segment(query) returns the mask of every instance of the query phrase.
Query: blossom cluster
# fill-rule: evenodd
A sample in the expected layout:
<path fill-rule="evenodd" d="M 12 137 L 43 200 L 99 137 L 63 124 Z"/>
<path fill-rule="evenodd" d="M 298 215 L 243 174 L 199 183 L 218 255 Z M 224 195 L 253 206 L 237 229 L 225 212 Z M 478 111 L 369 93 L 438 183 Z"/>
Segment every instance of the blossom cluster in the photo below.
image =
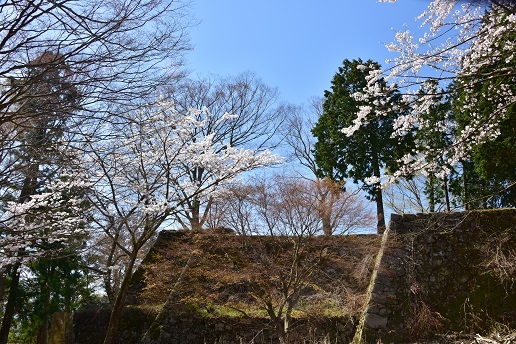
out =
<path fill-rule="evenodd" d="M 492 3 L 472 2 L 434 0 L 429 4 L 428 9 L 417 18 L 426 30 L 423 36 L 418 38 L 408 30 L 396 33 L 395 41 L 386 45 L 387 50 L 399 53 L 397 57 L 388 61 L 390 65 L 384 70 L 371 70 L 367 87 L 355 95 L 357 100 L 372 102 L 389 92 L 379 88 L 377 81 L 381 78 L 404 89 L 403 101 L 411 113 L 398 117 L 394 124 L 395 137 L 402 137 L 412 131 L 426 131 L 441 135 L 454 134 L 452 142 L 445 147 L 433 147 L 420 142 L 412 153 L 400 159 L 400 169 L 384 176 L 381 181 L 387 184 L 401 177 L 417 173 L 432 174 L 443 177 L 451 172 L 451 167 L 470 156 L 475 146 L 494 139 L 499 135 L 498 124 L 506 118 L 507 109 L 516 102 L 515 44 L 512 38 L 516 29 L 516 15 L 501 4 Z M 468 112 L 471 119 L 469 125 L 459 129 L 448 116 L 437 122 L 428 121 L 425 117 L 431 107 L 440 102 L 452 81 L 465 97 L 461 103 L 462 109 Z M 347 135 L 352 135 L 365 121 L 372 107 L 362 106 L 353 126 L 342 130 Z M 491 109 L 489 114 L 485 113 L 486 103 Z M 396 2 L 388 0 L 380 2 Z"/>
<path fill-rule="evenodd" d="M 124 222 L 135 239 L 147 230 L 154 231 L 184 203 L 214 192 L 231 183 L 243 172 L 280 163 L 282 159 L 268 150 L 261 151 L 239 147 L 231 147 L 229 136 L 226 141 L 215 140 L 213 134 L 205 135 L 205 128 L 209 123 L 198 115 L 213 116 L 207 108 L 199 109 L 191 109 L 185 113 L 179 112 L 173 102 L 161 98 L 157 103 L 143 106 L 139 110 L 128 115 L 129 119 L 128 124 L 106 130 L 117 133 L 109 140 L 96 143 L 89 158 L 89 170 L 94 171 L 91 177 L 95 182 L 95 202 L 99 203 L 98 222 L 108 232 L 117 230 Z M 219 123 L 235 119 L 236 115 L 224 113 L 215 122 Z"/>
<path fill-rule="evenodd" d="M 83 191 L 90 187 L 87 177 L 81 174 L 73 176 L 67 174 L 63 174 L 47 185 L 44 192 L 30 196 L 28 200 L 21 202 L 11 201 L 7 202 L 0 217 L 0 224 L 2 231 L 0 238 L 0 268 L 4 266 L 17 263 L 24 264 L 44 256 L 53 256 L 58 255 L 65 249 L 71 245 L 70 241 L 85 235 L 87 231 L 88 212 L 85 208 L 86 196 Z"/>

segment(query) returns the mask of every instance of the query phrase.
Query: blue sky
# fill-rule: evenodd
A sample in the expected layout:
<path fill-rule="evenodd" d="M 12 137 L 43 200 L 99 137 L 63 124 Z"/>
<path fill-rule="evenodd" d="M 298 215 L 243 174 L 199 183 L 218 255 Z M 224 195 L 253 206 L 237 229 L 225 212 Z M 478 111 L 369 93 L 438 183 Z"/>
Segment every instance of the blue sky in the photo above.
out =
<path fill-rule="evenodd" d="M 200 24 L 189 31 L 194 50 L 187 54 L 187 66 L 194 76 L 211 74 L 225 76 L 234 75 L 246 71 L 252 71 L 269 86 L 278 87 L 282 100 L 294 104 L 306 103 L 310 97 L 323 95 L 324 90 L 329 88 L 333 76 L 344 59 L 372 59 L 384 65 L 386 59 L 396 57 L 385 49 L 384 44 L 392 41 L 396 31 L 405 30 L 405 25 L 409 28 L 417 28 L 419 24 L 415 19 L 428 5 L 428 0 L 400 0 L 396 3 L 380 3 L 375 0 L 252 0 L 193 0 L 191 11 Z"/>

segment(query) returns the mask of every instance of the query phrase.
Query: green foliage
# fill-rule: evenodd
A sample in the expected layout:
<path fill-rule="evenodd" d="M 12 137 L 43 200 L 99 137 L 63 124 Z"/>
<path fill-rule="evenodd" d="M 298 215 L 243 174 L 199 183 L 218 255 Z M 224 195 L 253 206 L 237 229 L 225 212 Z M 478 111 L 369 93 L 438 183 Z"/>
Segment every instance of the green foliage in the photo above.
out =
<path fill-rule="evenodd" d="M 94 291 L 89 286 L 84 265 L 83 259 L 71 246 L 69 250 L 63 250 L 61 256 L 52 258 L 42 258 L 28 265 L 28 274 L 30 278 L 23 279 L 18 291 L 19 299 L 21 303 L 19 314 L 16 319 L 15 327 L 11 332 L 12 337 L 27 343 L 34 341 L 42 327 L 49 326 L 53 313 L 61 311 L 73 311 L 79 308 L 83 303 L 92 300 Z"/>
<path fill-rule="evenodd" d="M 361 182 L 371 199 L 376 199 L 377 195 L 378 184 L 369 185 L 365 183 L 365 179 L 373 176 L 380 177 L 380 169 L 396 170 L 397 159 L 404 155 L 408 148 L 412 135 L 407 135 L 406 142 L 399 142 L 397 138 L 392 137 L 394 119 L 400 115 L 403 110 L 382 112 L 387 106 L 386 101 L 390 102 L 390 108 L 397 108 L 391 102 L 401 102 L 401 97 L 397 89 L 389 90 L 389 95 L 376 99 L 371 102 L 359 101 L 353 98 L 352 94 L 363 90 L 367 85 L 367 78 L 371 69 L 380 68 L 378 63 L 370 61 L 364 62 L 360 59 L 351 61 L 346 59 L 333 78 L 331 91 L 325 91 L 325 100 L 323 106 L 323 112 L 312 131 L 317 140 L 314 151 L 320 175 L 336 180 L 341 180 L 352 177 L 355 183 Z M 360 106 L 371 106 L 372 110 L 366 119 L 367 124 L 363 126 L 350 136 L 342 133 L 341 129 L 352 126 L 357 118 Z M 379 83 L 383 89 L 387 91 L 387 84 L 382 78 Z"/>
<path fill-rule="evenodd" d="M 474 78 L 467 76 L 458 78 L 457 82 L 458 86 L 455 93 L 454 109 L 459 132 L 475 126 L 478 121 L 489 123 L 493 121 L 493 116 L 498 117 L 496 127 L 500 134 L 495 139 L 479 144 L 474 144 L 471 155 L 463 164 L 463 178 L 466 184 L 459 185 L 455 188 L 460 194 L 462 201 L 470 205 L 469 209 L 492 207 L 516 207 L 516 188 L 514 184 L 516 179 L 516 131 L 516 106 L 512 104 L 506 108 L 500 109 L 492 99 L 500 91 L 498 87 L 509 85 L 511 94 L 516 94 L 516 84 L 511 81 L 514 75 L 495 73 L 495 71 L 510 67 L 516 67 L 516 60 L 512 59 L 502 63 L 486 64 Z M 502 48 L 507 40 L 515 40 L 516 34 L 512 33 L 512 37 L 499 37 L 499 42 L 492 43 Z M 460 85 L 474 84 L 474 88 L 467 96 Z M 476 100 L 474 107 L 469 102 L 467 97 L 472 97 L 471 92 Z"/>
<path fill-rule="evenodd" d="M 453 168 L 447 160 L 445 152 L 451 145 L 456 135 L 454 122 L 455 122 L 454 114 L 451 110 L 451 97 L 445 96 L 455 85 L 450 86 L 446 92 L 439 87 L 438 81 L 433 78 L 424 83 L 418 93 L 418 99 L 414 105 L 419 109 L 418 113 L 419 119 L 424 126 L 418 128 L 415 138 L 419 151 L 424 152 L 426 160 L 436 163 L 434 167 L 429 169 L 428 179 L 425 182 L 425 193 L 428 198 L 429 208 L 431 213 L 440 208 L 439 205 L 446 204 L 449 198 L 448 191 L 448 177 L 444 177 L 438 178 L 435 172 L 444 168 L 453 172 Z"/>
<path fill-rule="evenodd" d="M 11 87 L 22 90 L 27 96 L 25 101 L 18 106 L 17 111 L 24 114 L 23 123 L 17 123 L 12 129 L 17 132 L 18 145 L 9 152 L 16 163 L 15 170 L 5 191 L 8 196 L 4 201 L 26 202 L 32 196 L 46 192 L 51 192 L 50 183 L 57 180 L 59 174 L 72 169 L 63 141 L 70 117 L 80 101 L 80 93 L 70 84 L 71 73 L 62 55 L 46 51 L 30 63 L 24 77 L 17 80 L 11 80 Z M 85 237 L 81 235 L 62 241 L 49 240 L 48 235 L 55 231 L 66 230 L 67 223 L 52 225 L 46 225 L 38 228 L 31 245 L 16 252 L 20 256 L 37 250 L 39 258 L 28 263 L 26 267 L 10 266 L 11 273 L 21 275 L 20 284 L 11 285 L 7 292 L 16 295 L 17 304 L 13 308 L 17 314 L 5 312 L 4 318 L 14 318 L 14 327 L 11 332 L 11 337 L 23 342 L 32 343 L 40 331 L 48 326 L 53 313 L 59 311 L 69 311 L 77 308 L 79 302 L 90 295 L 84 271 L 84 262 L 78 250 L 84 246 Z M 32 209 L 37 215 L 24 215 L 32 223 L 40 223 L 39 216 L 71 216 L 76 210 L 87 212 L 90 205 L 87 201 L 77 202 L 83 198 L 90 189 L 86 186 L 60 190 L 60 206 L 57 210 L 43 203 L 37 208 Z M 1 331 L 7 331 L 9 326 L 5 325 Z"/>

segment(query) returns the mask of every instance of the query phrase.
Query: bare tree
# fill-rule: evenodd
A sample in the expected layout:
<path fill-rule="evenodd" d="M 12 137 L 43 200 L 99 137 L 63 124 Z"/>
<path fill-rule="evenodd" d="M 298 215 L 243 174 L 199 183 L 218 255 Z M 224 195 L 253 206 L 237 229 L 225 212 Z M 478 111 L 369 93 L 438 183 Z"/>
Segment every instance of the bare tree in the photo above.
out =
<path fill-rule="evenodd" d="M 272 235 L 293 235 L 310 236 L 322 233 L 326 235 L 341 234 L 348 234 L 365 228 L 371 225 L 373 219 L 364 201 L 355 194 L 345 192 L 341 184 L 328 180 L 317 180 L 313 181 L 291 176 L 276 175 L 267 180 L 262 178 L 255 181 L 253 193 L 249 197 L 255 208 L 255 216 L 260 220 L 256 221 Z"/>
<path fill-rule="evenodd" d="M 235 77 L 227 78 L 188 80 L 173 87 L 167 88 L 165 92 L 182 114 L 194 108 L 199 110 L 194 117 L 199 121 L 207 124 L 192 134 L 192 140 L 201 137 L 210 137 L 214 144 L 224 143 L 219 148 L 224 151 L 227 147 L 251 149 L 261 151 L 274 148 L 277 143 L 277 133 L 284 117 L 284 108 L 277 105 L 277 91 L 265 85 L 251 73 L 244 73 Z M 191 196 L 186 189 L 181 191 L 183 197 L 189 200 L 182 205 L 182 209 L 178 214 L 177 219 L 185 229 L 200 230 L 205 224 L 213 201 L 212 197 Z M 196 168 L 190 164 L 185 164 L 183 170 L 189 177 L 192 183 L 202 184 L 214 173 L 208 168 Z M 228 120 L 219 121 L 223 117 Z"/>
<path fill-rule="evenodd" d="M 256 219 L 253 215 L 254 207 L 250 201 L 250 197 L 253 192 L 253 186 L 236 184 L 231 186 L 219 193 L 213 199 L 211 207 L 209 210 L 206 222 L 206 227 L 210 229 L 223 228 L 230 229 L 243 236 L 249 235 L 257 233 Z"/>
<path fill-rule="evenodd" d="M 429 211 L 433 211 L 429 206 L 426 200 L 425 189 L 425 178 L 422 174 L 409 179 L 400 179 L 395 183 L 387 187 L 384 191 L 386 205 L 397 213 L 399 214 L 410 213 L 424 213 Z"/>
<path fill-rule="evenodd" d="M 37 62 L 40 69 L 45 70 L 57 62 L 66 61 L 74 77 L 72 86 L 80 90 L 84 98 L 79 107 L 95 113 L 110 113 L 116 104 L 128 104 L 131 100 L 141 98 L 153 93 L 159 85 L 163 85 L 174 77 L 181 59 L 182 52 L 187 48 L 185 30 L 187 26 L 185 4 L 172 0 L 130 0 L 125 2 L 96 0 L 28 1 L 6 0 L 0 6 L 0 81 L 3 87 L 0 96 L 0 124 L 16 122 L 28 115 L 18 110 L 21 104 L 36 97 L 46 97 L 50 94 L 36 95 L 27 92 L 27 85 L 33 84 L 30 80 L 22 85 L 16 85 L 16 79 L 27 76 L 25 72 L 29 66 L 34 66 L 35 57 L 45 52 L 51 52 L 61 57 L 59 61 L 41 59 Z M 42 77 L 38 73 L 30 76 L 35 83 Z"/>
<path fill-rule="evenodd" d="M 326 178 L 322 179 L 318 177 L 318 168 L 313 153 L 315 139 L 311 132 L 315 123 L 312 119 L 311 114 L 319 116 L 322 112 L 322 99 L 314 98 L 311 102 L 309 111 L 301 107 L 290 107 L 290 115 L 284 128 L 286 142 L 292 151 L 290 158 L 308 170 L 314 176 L 310 178 L 305 174 L 298 177 L 309 180 L 304 187 L 310 192 L 317 203 L 317 211 L 321 220 L 323 233 L 330 235 L 339 232 L 348 232 L 352 229 L 370 224 L 371 217 L 368 211 L 365 202 L 359 199 L 359 191 L 346 192 L 345 182 L 337 182 Z"/>
<path fill-rule="evenodd" d="M 259 278 L 253 279 L 251 292 L 253 296 L 265 309 L 278 336 L 281 344 L 291 343 L 292 312 L 296 309 L 303 294 L 311 285 L 316 275 L 322 271 L 321 267 L 325 255 L 324 250 L 315 253 L 313 242 L 308 237 L 299 234 L 290 236 L 279 236 L 273 237 L 273 244 L 271 249 L 252 250 L 248 255 L 260 265 L 268 267 L 267 271 L 263 271 L 258 274 Z"/>
<path fill-rule="evenodd" d="M 208 228 L 229 228 L 241 235 L 258 234 L 279 235 L 308 235 L 323 234 L 327 235 L 348 234 L 369 228 L 372 224 L 373 218 L 366 202 L 355 192 L 346 192 L 343 183 L 339 183 L 326 179 L 311 180 L 290 175 L 272 174 L 274 175 L 256 177 L 252 178 L 249 184 L 235 185 L 218 194 L 212 201 L 212 206 L 208 216 Z"/>
<path fill-rule="evenodd" d="M 316 177 L 318 168 L 313 155 L 313 151 L 316 140 L 311 131 L 315 124 L 315 122 L 312 116 L 319 117 L 322 112 L 322 105 L 324 100 L 321 98 L 313 98 L 310 102 L 310 108 L 298 107 L 291 106 L 289 109 L 290 115 L 283 128 L 285 137 L 285 141 L 292 151 L 290 157 L 295 162 L 308 169 L 309 172 Z"/>
<path fill-rule="evenodd" d="M 313 237 L 323 231 L 323 213 L 332 213 L 332 231 L 324 234 L 347 233 L 370 224 L 372 219 L 363 204 L 355 195 L 346 195 L 340 188 L 339 192 L 341 203 L 336 200 L 331 205 L 326 200 L 321 203 L 321 189 L 332 190 L 329 181 L 322 181 L 322 185 L 306 179 L 277 175 L 271 178 L 256 178 L 248 198 L 254 209 L 252 223 L 264 229 L 261 230 L 274 242 L 274 249 L 269 250 L 266 255 L 262 253 L 252 257 L 261 266 L 268 266 L 270 271 L 262 272 L 260 280 L 253 281 L 252 293 L 254 297 L 265 309 L 282 343 L 289 343 L 292 321 L 292 313 L 296 308 L 304 292 L 309 288 L 314 277 L 320 270 L 324 255 L 323 250 L 315 254 L 312 245 L 314 244 Z M 331 206 L 333 211 L 326 209 L 327 206 Z"/>

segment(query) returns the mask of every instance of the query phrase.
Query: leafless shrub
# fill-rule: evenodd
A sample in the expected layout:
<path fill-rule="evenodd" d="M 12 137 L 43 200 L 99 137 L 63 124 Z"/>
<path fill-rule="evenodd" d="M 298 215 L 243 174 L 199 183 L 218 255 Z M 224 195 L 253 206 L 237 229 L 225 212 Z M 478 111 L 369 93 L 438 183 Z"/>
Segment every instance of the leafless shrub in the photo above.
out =
<path fill-rule="evenodd" d="M 370 282 L 370 278 L 372 270 L 373 269 L 375 260 L 374 261 L 375 256 L 374 254 L 370 254 L 365 256 L 354 271 L 353 273 L 353 277 L 362 284 L 366 284 Z"/>
<path fill-rule="evenodd" d="M 413 284 L 410 289 L 411 292 L 415 298 L 412 308 L 411 315 L 408 321 L 408 325 L 409 335 L 414 338 L 422 337 L 427 338 L 431 337 L 443 331 L 444 328 L 443 323 L 444 317 L 437 312 L 433 311 L 427 303 L 423 300 L 419 286 L 417 284 Z"/>
<path fill-rule="evenodd" d="M 482 253 L 484 257 L 483 261 L 481 265 L 485 272 L 491 275 L 503 283 L 508 283 L 512 285 L 516 279 L 516 248 L 510 245 L 512 237 L 510 233 L 505 232 L 500 235 L 493 236 L 491 240 L 485 243 L 481 248 Z"/>

